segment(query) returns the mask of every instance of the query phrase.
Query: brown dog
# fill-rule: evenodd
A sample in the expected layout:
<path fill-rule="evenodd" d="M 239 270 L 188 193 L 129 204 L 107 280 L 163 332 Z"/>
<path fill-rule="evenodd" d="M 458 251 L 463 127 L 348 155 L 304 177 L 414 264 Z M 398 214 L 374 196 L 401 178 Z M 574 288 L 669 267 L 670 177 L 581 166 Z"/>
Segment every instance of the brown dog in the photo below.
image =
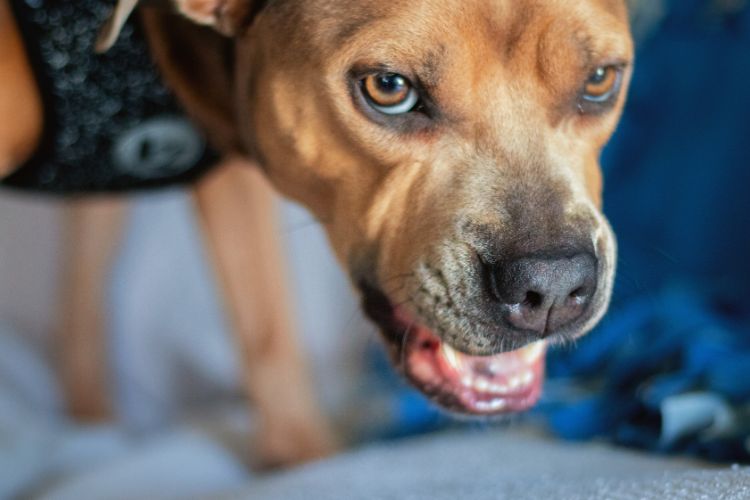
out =
<path fill-rule="evenodd" d="M 615 239 L 600 209 L 601 180 L 598 157 L 618 121 L 631 71 L 632 47 L 624 0 L 420 0 L 403 4 L 371 1 L 299 0 L 177 0 L 174 5 L 188 22 L 163 9 L 144 9 L 144 19 L 156 59 L 178 96 L 215 144 L 227 152 L 254 159 L 279 192 L 306 205 L 324 225 L 337 255 L 363 296 L 365 310 L 381 328 L 398 369 L 437 403 L 454 412 L 487 415 L 526 409 L 540 396 L 545 345 L 583 336 L 604 313 L 609 299 L 615 267 Z M 27 143 L 7 134 L 0 136 L 0 158 L 19 158 L 12 153 Z M 274 376 L 250 389 L 261 405 L 272 402 Z M 318 424 L 306 426 L 305 404 L 294 421 L 303 428 L 294 435 L 317 433 Z M 318 439 L 307 447 L 324 447 Z"/>

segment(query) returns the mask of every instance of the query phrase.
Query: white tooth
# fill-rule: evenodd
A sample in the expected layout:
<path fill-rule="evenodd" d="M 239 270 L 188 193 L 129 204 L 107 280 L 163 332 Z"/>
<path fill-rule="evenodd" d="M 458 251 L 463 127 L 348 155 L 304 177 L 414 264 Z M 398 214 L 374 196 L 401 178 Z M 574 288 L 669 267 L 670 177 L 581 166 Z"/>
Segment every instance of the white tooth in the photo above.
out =
<path fill-rule="evenodd" d="M 443 342 L 441 345 L 441 350 L 447 362 L 452 366 L 458 370 L 461 366 L 461 361 L 458 353 L 451 347 L 447 343 Z"/>
<path fill-rule="evenodd" d="M 545 349 L 546 345 L 546 341 L 538 341 L 521 349 L 520 353 L 522 357 L 527 363 L 531 363 L 537 360 L 543 353 Z"/>
<path fill-rule="evenodd" d="M 507 402 L 503 399 L 499 398 L 491 401 L 490 404 L 491 409 L 495 411 L 499 410 L 505 407 Z"/>
<path fill-rule="evenodd" d="M 475 405 L 478 410 L 483 412 L 492 411 L 492 407 L 490 402 L 479 401 L 475 403 Z"/>
<path fill-rule="evenodd" d="M 503 394 L 509 392 L 509 389 L 507 385 L 493 384 L 491 384 L 488 392 Z"/>
<path fill-rule="evenodd" d="M 490 385 L 489 381 L 484 378 L 480 377 L 478 377 L 474 382 L 474 386 L 478 391 L 483 392 L 488 392 Z"/>
<path fill-rule="evenodd" d="M 521 385 L 522 384 L 522 380 L 521 376 L 516 375 L 516 376 L 511 377 L 508 382 L 508 387 L 509 385 L 510 390 L 514 390 L 518 389 Z"/>
<path fill-rule="evenodd" d="M 473 377 L 469 374 L 467 374 L 463 376 L 461 381 L 464 386 L 468 388 L 473 386 L 473 381 L 474 383 Z"/>
<path fill-rule="evenodd" d="M 505 400 L 501 398 L 497 398 L 490 401 L 479 401 L 475 403 L 477 409 L 482 412 L 492 412 L 500 410 L 504 408 L 508 404 Z"/>

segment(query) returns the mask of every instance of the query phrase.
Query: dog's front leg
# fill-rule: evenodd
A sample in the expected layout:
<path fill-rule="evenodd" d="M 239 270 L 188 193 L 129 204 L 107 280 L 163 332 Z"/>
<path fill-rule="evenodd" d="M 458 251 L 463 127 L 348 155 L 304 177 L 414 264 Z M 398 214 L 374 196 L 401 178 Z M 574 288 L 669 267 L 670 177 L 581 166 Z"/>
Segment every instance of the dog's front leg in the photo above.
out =
<path fill-rule="evenodd" d="M 283 268 L 283 253 L 276 227 L 273 195 L 261 173 L 252 165 L 237 160 L 227 162 L 196 187 L 195 196 L 224 296 L 227 312 L 232 320 L 244 368 L 244 383 L 249 396 L 256 406 L 259 424 L 254 453 L 261 466 L 280 466 L 324 456 L 334 449 L 331 432 L 315 401 L 311 381 L 294 335 L 293 321 Z"/>
<path fill-rule="evenodd" d="M 59 338 L 62 381 L 68 408 L 73 416 L 88 421 L 99 421 L 111 416 L 111 407 L 106 344 L 105 309 L 107 280 L 122 236 L 123 223 L 127 207 L 125 198 L 105 197 L 64 202 L 64 241 L 61 283 L 62 304 L 60 324 L 61 334 Z"/>

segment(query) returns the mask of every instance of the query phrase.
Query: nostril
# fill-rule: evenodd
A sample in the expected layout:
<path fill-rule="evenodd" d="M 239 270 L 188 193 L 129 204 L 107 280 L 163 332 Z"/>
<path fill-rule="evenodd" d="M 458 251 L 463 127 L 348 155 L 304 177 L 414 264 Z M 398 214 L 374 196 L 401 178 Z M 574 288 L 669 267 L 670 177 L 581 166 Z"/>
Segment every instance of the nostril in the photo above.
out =
<path fill-rule="evenodd" d="M 571 298 L 577 298 L 581 297 L 585 295 L 585 292 L 584 287 L 578 287 L 569 294 L 570 299 Z"/>
<path fill-rule="evenodd" d="M 571 292 L 570 292 L 563 303 L 567 306 L 579 306 L 586 303 L 591 297 L 593 291 L 591 286 L 583 285 L 576 288 Z"/>
<path fill-rule="evenodd" d="M 541 306 L 543 302 L 543 297 L 540 293 L 532 291 L 528 291 L 525 296 L 524 301 L 523 299 L 522 305 L 526 306 L 532 309 L 535 309 Z"/>

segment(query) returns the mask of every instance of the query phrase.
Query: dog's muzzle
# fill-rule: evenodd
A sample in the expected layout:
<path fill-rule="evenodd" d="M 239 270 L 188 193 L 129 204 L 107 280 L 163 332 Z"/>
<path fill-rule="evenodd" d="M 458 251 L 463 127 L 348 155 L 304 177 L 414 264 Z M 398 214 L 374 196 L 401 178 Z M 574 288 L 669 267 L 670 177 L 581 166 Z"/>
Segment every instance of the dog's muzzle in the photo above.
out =
<path fill-rule="evenodd" d="M 425 395 L 443 408 L 457 413 L 487 416 L 526 410 L 535 404 L 541 393 L 544 376 L 544 361 L 547 342 L 543 340 L 532 343 L 520 349 L 488 356 L 473 356 L 459 352 L 426 327 L 421 325 L 407 315 L 403 309 L 393 306 L 382 292 L 362 283 L 365 312 L 380 326 L 389 346 L 392 358 L 398 369 Z"/>

